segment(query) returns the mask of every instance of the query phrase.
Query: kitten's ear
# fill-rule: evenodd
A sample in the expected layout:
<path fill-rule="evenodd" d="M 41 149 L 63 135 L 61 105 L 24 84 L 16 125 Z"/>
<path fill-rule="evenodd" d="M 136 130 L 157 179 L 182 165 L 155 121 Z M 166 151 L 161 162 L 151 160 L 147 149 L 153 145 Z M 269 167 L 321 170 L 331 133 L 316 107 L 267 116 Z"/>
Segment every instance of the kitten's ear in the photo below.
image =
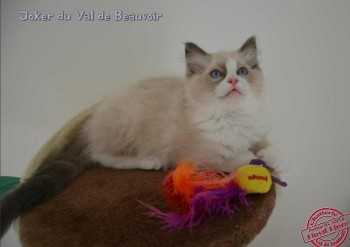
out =
<path fill-rule="evenodd" d="M 189 78 L 193 75 L 203 73 L 206 68 L 209 64 L 211 60 L 211 55 L 206 52 L 198 46 L 195 44 L 190 42 L 186 42 L 188 43 L 185 43 L 185 50 L 186 62 L 187 70 L 186 74 Z"/>
<path fill-rule="evenodd" d="M 259 68 L 259 63 L 257 58 L 258 52 L 256 44 L 256 38 L 253 36 L 252 36 L 244 42 L 244 43 L 239 50 L 238 50 L 241 55 L 241 56 L 246 63 L 253 69 L 257 68 L 258 70 Z"/>

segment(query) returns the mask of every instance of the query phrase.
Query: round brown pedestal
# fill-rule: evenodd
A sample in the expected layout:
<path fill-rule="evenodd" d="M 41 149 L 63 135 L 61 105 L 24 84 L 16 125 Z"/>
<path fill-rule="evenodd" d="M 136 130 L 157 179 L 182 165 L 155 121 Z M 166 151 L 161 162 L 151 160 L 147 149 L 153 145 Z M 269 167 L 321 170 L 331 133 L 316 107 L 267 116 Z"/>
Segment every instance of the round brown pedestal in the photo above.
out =
<path fill-rule="evenodd" d="M 190 230 L 186 229 L 176 232 L 161 229 L 157 220 L 146 215 L 147 209 L 136 200 L 140 200 L 162 209 L 166 210 L 165 200 L 160 194 L 160 184 L 166 173 L 155 171 L 131 170 L 115 170 L 104 168 L 97 168 L 88 171 L 81 175 L 59 194 L 20 218 L 20 237 L 24 247 L 84 247 L 149 246 L 155 247 L 172 246 L 227 246 L 234 247 L 245 246 L 252 241 L 257 234 L 261 231 L 267 222 L 275 205 L 276 194 L 274 185 L 268 194 L 249 195 L 248 199 L 253 203 L 250 208 L 241 208 L 231 221 L 227 217 L 219 215 Z"/>

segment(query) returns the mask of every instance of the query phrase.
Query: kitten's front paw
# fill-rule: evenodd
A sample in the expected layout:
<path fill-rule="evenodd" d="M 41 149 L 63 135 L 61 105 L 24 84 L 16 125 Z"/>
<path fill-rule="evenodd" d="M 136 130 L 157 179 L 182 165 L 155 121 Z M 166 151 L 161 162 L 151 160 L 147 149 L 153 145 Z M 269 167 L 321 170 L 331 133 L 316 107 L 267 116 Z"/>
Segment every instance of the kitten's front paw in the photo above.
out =
<path fill-rule="evenodd" d="M 267 148 L 259 150 L 256 155 L 257 155 L 258 158 L 264 161 L 267 165 L 268 166 L 277 172 L 278 170 L 278 159 L 276 153 L 276 151 L 271 147 L 267 147 Z"/>
<path fill-rule="evenodd" d="M 258 158 L 253 152 L 249 151 L 241 154 L 237 157 L 235 159 L 232 163 L 234 164 L 236 168 L 250 164 L 250 161 Z"/>
<path fill-rule="evenodd" d="M 140 164 L 141 164 L 141 168 L 147 170 L 159 170 L 163 167 L 163 163 L 160 159 L 154 158 L 147 158 L 143 160 L 142 160 Z"/>

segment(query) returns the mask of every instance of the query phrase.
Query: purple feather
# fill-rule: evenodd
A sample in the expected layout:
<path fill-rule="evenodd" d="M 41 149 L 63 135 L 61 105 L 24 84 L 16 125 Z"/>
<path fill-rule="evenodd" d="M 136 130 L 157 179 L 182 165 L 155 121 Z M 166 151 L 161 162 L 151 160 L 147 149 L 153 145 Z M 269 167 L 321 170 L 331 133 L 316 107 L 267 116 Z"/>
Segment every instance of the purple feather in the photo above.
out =
<path fill-rule="evenodd" d="M 200 224 L 206 217 L 211 218 L 218 214 L 226 214 L 231 219 L 232 219 L 236 210 L 241 206 L 247 207 L 251 204 L 247 201 L 245 192 L 241 189 L 232 181 L 224 188 L 214 189 L 207 191 L 200 187 L 196 188 L 191 199 L 189 210 L 183 214 L 179 214 L 170 212 L 163 212 L 156 208 L 148 204 L 140 202 L 150 210 L 149 215 L 159 219 L 163 225 L 164 228 L 175 230 L 180 230 L 186 227 L 190 229 Z"/>

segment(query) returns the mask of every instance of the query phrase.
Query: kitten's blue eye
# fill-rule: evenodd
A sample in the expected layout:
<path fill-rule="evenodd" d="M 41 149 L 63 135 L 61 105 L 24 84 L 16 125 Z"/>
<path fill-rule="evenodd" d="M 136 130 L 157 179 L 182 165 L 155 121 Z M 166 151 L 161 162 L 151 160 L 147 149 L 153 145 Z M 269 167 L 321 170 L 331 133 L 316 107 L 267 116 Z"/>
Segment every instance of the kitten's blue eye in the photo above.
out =
<path fill-rule="evenodd" d="M 212 78 L 218 78 L 222 76 L 222 73 L 218 70 L 213 70 L 210 74 Z"/>
<path fill-rule="evenodd" d="M 244 67 L 242 67 L 237 70 L 237 75 L 241 76 L 249 74 L 248 73 L 248 69 Z"/>

